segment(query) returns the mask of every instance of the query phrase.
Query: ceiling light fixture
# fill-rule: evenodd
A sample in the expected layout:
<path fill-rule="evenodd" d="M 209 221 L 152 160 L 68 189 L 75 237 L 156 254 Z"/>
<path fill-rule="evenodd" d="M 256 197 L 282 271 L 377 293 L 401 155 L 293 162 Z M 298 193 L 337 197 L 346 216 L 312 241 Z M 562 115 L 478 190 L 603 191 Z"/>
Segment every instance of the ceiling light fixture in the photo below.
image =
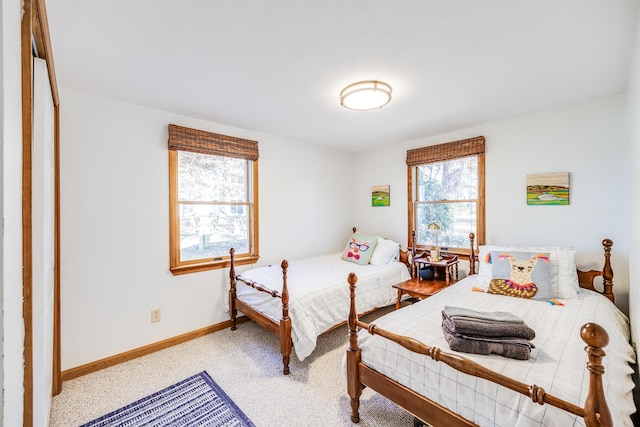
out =
<path fill-rule="evenodd" d="M 351 110 L 364 111 L 382 108 L 382 107 L 390 102 L 392 90 L 390 86 L 386 83 L 378 81 L 362 81 L 348 85 L 342 90 L 340 96 L 342 106 Z"/>

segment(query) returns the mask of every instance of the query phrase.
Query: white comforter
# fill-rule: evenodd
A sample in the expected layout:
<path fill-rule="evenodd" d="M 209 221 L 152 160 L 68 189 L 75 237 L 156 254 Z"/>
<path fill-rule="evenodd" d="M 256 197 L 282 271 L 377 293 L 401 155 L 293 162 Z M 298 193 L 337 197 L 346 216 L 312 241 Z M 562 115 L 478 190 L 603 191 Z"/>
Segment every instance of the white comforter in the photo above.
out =
<path fill-rule="evenodd" d="M 588 390 L 589 376 L 586 366 L 587 358 L 579 332 L 582 325 L 594 321 L 606 329 L 610 338 L 603 361 L 605 368 L 603 384 L 615 426 L 632 426 L 630 416 L 635 410 L 631 392 L 634 386 L 631 377 L 635 354 L 629 343 L 628 319 L 607 299 L 589 290 L 580 290 L 577 297 L 563 301 L 565 306 L 555 306 L 545 302 L 474 292 L 470 289 L 475 284 L 475 276 L 471 276 L 427 299 L 381 317 L 373 323 L 386 330 L 413 337 L 425 344 L 453 353 L 444 338 L 441 326 L 441 311 L 445 305 L 464 307 L 482 311 L 509 311 L 521 317 L 536 333 L 530 359 L 525 361 L 510 359 L 495 355 L 486 356 L 463 353 L 457 353 L 473 360 L 488 368 L 528 384 L 537 384 L 548 393 L 583 407 Z M 388 340 L 361 331 L 359 335 L 363 363 L 481 426 L 565 426 L 584 425 L 584 420 L 548 405 L 541 406 L 524 396 L 481 379 L 477 379 L 458 372 L 443 363 L 438 363 L 427 357 L 410 352 Z"/>
<path fill-rule="evenodd" d="M 378 307 L 388 306 L 396 301 L 397 291 L 391 285 L 411 278 L 406 265 L 399 262 L 394 262 L 381 266 L 368 265 L 364 266 L 341 260 L 341 253 L 289 262 L 287 281 L 289 293 L 289 314 L 292 324 L 292 338 L 294 350 L 300 361 L 304 360 L 314 349 L 319 335 L 337 324 L 346 321 L 349 313 L 350 295 L 347 279 L 350 272 L 354 272 L 358 277 L 357 286 L 358 290 L 357 309 L 360 314 Z M 237 297 L 258 311 L 277 321 L 282 318 L 282 299 L 272 297 L 264 292 L 258 292 L 252 288 L 241 283 L 236 283 Z M 259 283 L 279 292 L 282 290 L 282 271 L 280 265 L 274 265 L 252 269 L 242 273 L 241 276 Z"/>

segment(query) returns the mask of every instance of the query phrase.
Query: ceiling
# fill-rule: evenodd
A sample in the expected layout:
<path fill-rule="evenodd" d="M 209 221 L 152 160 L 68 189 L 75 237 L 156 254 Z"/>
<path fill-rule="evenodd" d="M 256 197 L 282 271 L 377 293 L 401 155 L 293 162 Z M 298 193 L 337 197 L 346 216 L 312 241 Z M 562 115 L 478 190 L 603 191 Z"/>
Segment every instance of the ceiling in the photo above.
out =
<path fill-rule="evenodd" d="M 635 36 L 640 0 L 541 0 L 537 1 L 491 0 L 326 0 L 313 2 L 288 0 L 111 0 L 107 1 L 47 0 L 47 9 L 58 85 L 119 100 L 297 141 L 333 146 L 354 152 L 435 135 L 440 133 L 625 91 Z M 346 85 L 361 80 L 381 80 L 393 86 L 393 101 L 381 109 L 365 112 L 347 110 L 340 106 L 339 93 Z"/>

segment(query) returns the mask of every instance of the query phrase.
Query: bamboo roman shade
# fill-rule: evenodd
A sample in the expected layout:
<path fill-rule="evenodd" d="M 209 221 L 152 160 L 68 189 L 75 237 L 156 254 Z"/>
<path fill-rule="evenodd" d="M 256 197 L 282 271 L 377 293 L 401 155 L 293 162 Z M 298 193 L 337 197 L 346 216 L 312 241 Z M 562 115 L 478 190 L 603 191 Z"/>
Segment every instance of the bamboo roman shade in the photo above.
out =
<path fill-rule="evenodd" d="M 168 148 L 171 150 L 181 150 L 205 154 L 239 158 L 254 161 L 258 160 L 258 142 L 256 141 L 245 139 L 183 127 L 173 124 L 169 124 L 168 129 Z"/>
<path fill-rule="evenodd" d="M 446 161 L 455 158 L 465 157 L 475 155 L 484 154 L 485 150 L 485 140 L 483 135 L 477 137 L 426 147 L 409 150 L 407 152 L 406 162 L 408 166 L 415 166 L 423 164 Z"/>

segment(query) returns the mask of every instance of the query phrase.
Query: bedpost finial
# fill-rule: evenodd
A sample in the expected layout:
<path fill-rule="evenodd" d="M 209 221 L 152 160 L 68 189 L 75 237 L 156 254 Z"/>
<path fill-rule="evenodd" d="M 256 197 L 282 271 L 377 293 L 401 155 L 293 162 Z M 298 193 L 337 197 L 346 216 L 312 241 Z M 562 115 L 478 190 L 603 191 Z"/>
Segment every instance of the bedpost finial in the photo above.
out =
<path fill-rule="evenodd" d="M 469 259 L 470 266 L 469 275 L 477 274 L 476 273 L 476 269 L 475 262 L 476 264 L 475 243 L 475 234 L 471 232 L 469 235 L 470 246 Z"/>
<path fill-rule="evenodd" d="M 229 273 L 231 288 L 233 289 L 235 286 L 235 273 L 234 258 L 235 250 L 232 246 L 229 251 L 230 255 L 230 268 Z"/>
<path fill-rule="evenodd" d="M 348 283 L 352 286 L 354 286 L 356 284 L 357 280 L 357 275 L 353 272 L 351 272 L 348 277 Z"/>
<path fill-rule="evenodd" d="M 347 322 L 349 327 L 350 333 L 350 350 L 355 352 L 358 348 L 357 335 L 357 329 L 356 325 L 358 321 L 358 317 L 355 298 L 356 298 L 356 289 L 357 275 L 353 272 L 351 272 L 348 277 L 349 288 L 350 294 L 350 298 L 349 313 Z"/>
<path fill-rule="evenodd" d="M 414 259 L 416 254 L 416 240 L 415 236 L 416 236 L 415 230 L 412 230 L 411 237 L 411 251 L 412 259 Z M 412 262 L 412 264 L 412 270 L 414 267 Z M 413 273 L 412 271 L 412 275 L 413 277 Z"/>
<path fill-rule="evenodd" d="M 281 264 L 281 268 L 284 270 L 288 269 L 288 262 L 285 258 L 285 260 L 283 260 Z"/>
<path fill-rule="evenodd" d="M 353 234 L 354 233 L 358 230 L 357 229 L 354 225 L 354 227 L 352 227 Z"/>
<path fill-rule="evenodd" d="M 607 239 L 603 239 L 602 244 L 604 247 L 610 249 L 613 245 L 613 241 L 611 239 L 605 238 Z"/>
<path fill-rule="evenodd" d="M 583 325 L 580 331 L 581 338 L 587 345 L 585 349 L 588 358 L 587 367 L 589 374 L 589 389 L 587 397 L 584 404 L 584 416 L 585 424 L 590 427 L 597 426 L 609 427 L 613 426 L 611 414 L 604 395 L 602 379 L 605 369 L 602 360 L 606 353 L 603 348 L 609 343 L 609 337 L 605 329 L 597 323 L 588 323 Z"/>
<path fill-rule="evenodd" d="M 602 348 L 607 346 L 609 342 L 609 335 L 603 327 L 596 323 L 588 323 L 583 325 L 580 331 L 581 337 L 586 344 L 591 347 Z"/>

